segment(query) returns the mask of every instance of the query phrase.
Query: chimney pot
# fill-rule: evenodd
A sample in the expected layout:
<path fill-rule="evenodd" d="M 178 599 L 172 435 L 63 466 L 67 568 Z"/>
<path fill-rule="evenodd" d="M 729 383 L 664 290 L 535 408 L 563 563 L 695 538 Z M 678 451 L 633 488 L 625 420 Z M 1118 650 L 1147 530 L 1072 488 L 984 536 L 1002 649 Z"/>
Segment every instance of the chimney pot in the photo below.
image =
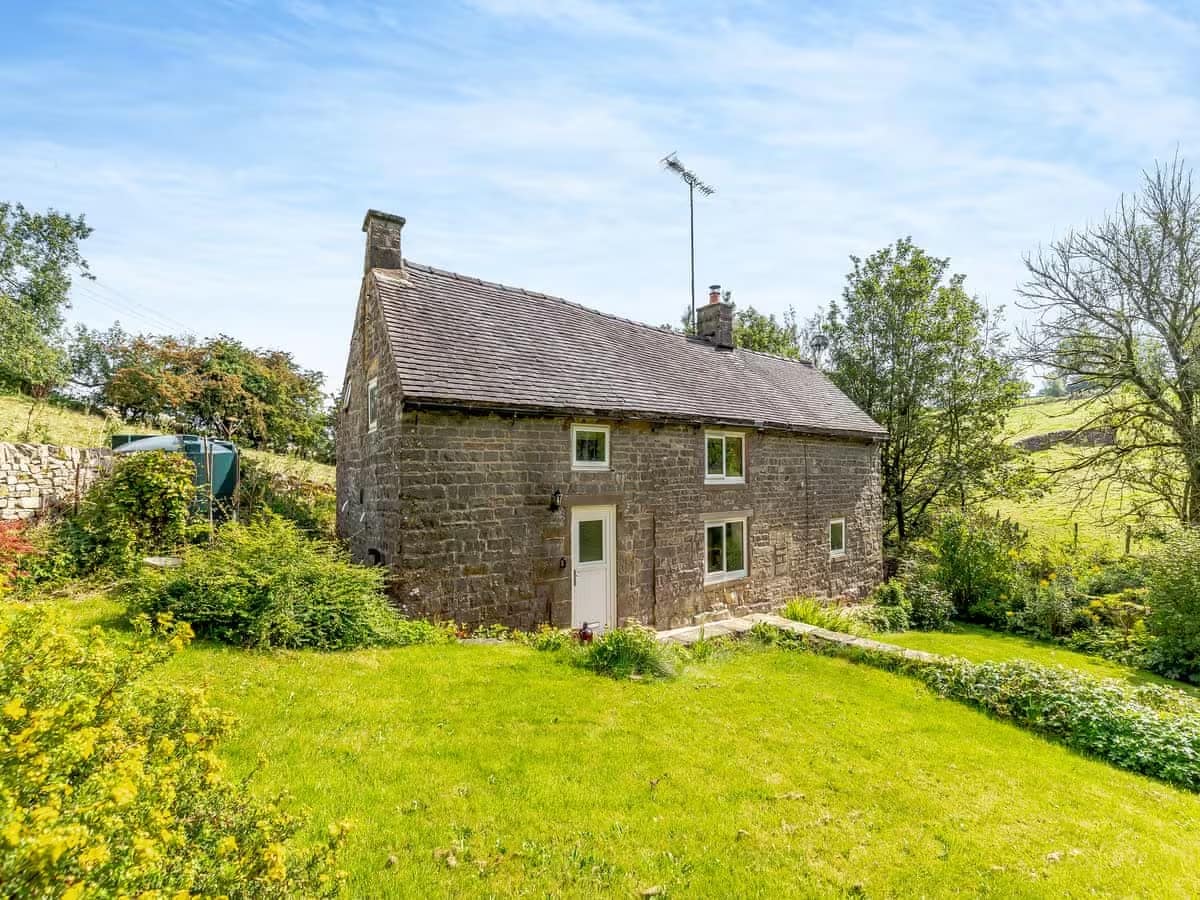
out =
<path fill-rule="evenodd" d="M 717 348 L 726 350 L 734 348 L 733 333 L 734 319 L 733 312 L 734 308 L 727 298 L 723 300 L 720 285 L 711 285 L 708 304 L 698 308 L 696 326 L 697 336 Z"/>
<path fill-rule="evenodd" d="M 370 209 L 365 216 L 362 229 L 367 236 L 364 263 L 364 274 L 375 268 L 403 270 L 403 260 L 401 248 L 401 232 L 406 220 L 401 216 Z"/>

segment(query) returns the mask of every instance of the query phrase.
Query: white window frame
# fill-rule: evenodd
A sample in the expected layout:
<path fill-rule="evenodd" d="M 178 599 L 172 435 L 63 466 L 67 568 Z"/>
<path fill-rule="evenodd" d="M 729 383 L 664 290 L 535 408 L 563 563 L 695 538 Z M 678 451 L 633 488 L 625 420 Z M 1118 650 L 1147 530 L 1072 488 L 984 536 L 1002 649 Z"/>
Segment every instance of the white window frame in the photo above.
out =
<path fill-rule="evenodd" d="M 731 516 L 727 518 L 717 518 L 705 519 L 703 523 L 703 555 L 704 581 L 705 585 L 717 584 L 742 579 L 748 577 L 749 571 L 749 533 L 748 518 L 744 516 Z M 709 571 L 707 535 L 709 529 L 717 526 L 721 526 L 723 558 L 725 554 L 726 527 L 733 523 L 740 523 L 742 527 L 743 543 L 742 568 L 738 570 L 713 572 Z"/>
<path fill-rule="evenodd" d="M 376 432 L 379 422 L 378 395 L 378 377 L 370 379 L 367 383 L 366 394 L 366 401 L 368 421 L 368 432 Z"/>
<path fill-rule="evenodd" d="M 846 518 L 835 518 L 830 520 L 828 537 L 830 558 L 844 558 L 847 554 L 846 546 L 847 540 Z M 834 526 L 840 524 L 842 537 L 842 547 L 836 550 L 833 548 L 832 537 Z"/>
<path fill-rule="evenodd" d="M 342 400 L 342 411 L 347 412 L 350 410 L 353 384 L 353 379 L 347 378 L 345 382 Z"/>
<path fill-rule="evenodd" d="M 579 471 L 608 471 L 611 467 L 611 426 L 606 424 L 573 423 L 571 427 L 570 449 L 572 469 Z M 602 432 L 605 436 L 605 452 L 603 461 L 581 461 L 577 459 L 577 435 L 580 431 L 589 432 Z"/>
<path fill-rule="evenodd" d="M 706 484 L 744 484 L 746 472 L 746 433 L 737 431 L 707 430 L 705 434 L 703 463 L 704 479 Z M 738 437 L 741 441 L 741 466 L 742 474 L 738 476 L 728 476 L 727 474 L 713 475 L 708 473 L 708 442 L 713 439 L 722 439 L 722 466 L 724 471 L 726 465 L 725 440 L 730 437 Z"/>

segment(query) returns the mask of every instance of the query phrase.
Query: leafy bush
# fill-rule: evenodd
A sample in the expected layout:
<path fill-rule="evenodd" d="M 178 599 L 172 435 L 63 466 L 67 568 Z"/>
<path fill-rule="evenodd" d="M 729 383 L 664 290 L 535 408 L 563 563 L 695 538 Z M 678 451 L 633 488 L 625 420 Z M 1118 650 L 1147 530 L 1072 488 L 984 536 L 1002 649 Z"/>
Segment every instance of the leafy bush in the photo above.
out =
<path fill-rule="evenodd" d="M 1078 578 L 1078 588 L 1083 593 L 1091 596 L 1117 594 L 1132 589 L 1145 588 L 1147 576 L 1147 560 L 1141 557 L 1131 556 L 1115 560 L 1107 560 L 1092 567 Z"/>
<path fill-rule="evenodd" d="M 22 561 L 37 552 L 37 547 L 29 541 L 25 533 L 27 525 L 21 520 L 0 521 L 0 598 L 6 594 L 22 571 Z"/>
<path fill-rule="evenodd" d="M 0 616 L 0 827 L 0 893 L 12 897 L 225 896 L 278 898 L 335 895 L 341 877 L 331 869 L 343 829 L 335 828 L 325 845 L 299 849 L 291 840 L 304 824 L 274 803 L 255 799 L 244 782 L 227 781 L 215 749 L 232 724 L 226 716 L 205 704 L 200 692 L 162 686 L 144 676 L 187 642 L 189 630 L 166 619 L 153 631 L 147 618 L 136 621 L 133 640 L 109 645 L 98 629 L 85 636 L 63 624 L 49 605 L 37 604 Z"/>
<path fill-rule="evenodd" d="M 1043 639 L 1051 639 L 1069 634 L 1076 625 L 1076 612 L 1070 588 L 1062 586 L 1051 572 L 1051 578 L 1041 580 L 1026 600 L 1024 609 L 1014 616 L 1013 626 Z"/>
<path fill-rule="evenodd" d="M 445 633 L 426 623 L 401 622 L 383 596 L 383 570 L 353 564 L 336 544 L 305 537 L 296 526 L 271 514 L 245 524 L 229 522 L 220 528 L 214 545 L 188 549 L 179 568 L 142 573 L 127 589 L 127 601 L 134 611 L 153 613 L 168 612 L 192 624 L 198 635 L 227 643 L 264 648 L 313 648 L 326 650 L 441 639 Z"/>
<path fill-rule="evenodd" d="M 265 509 L 293 522 L 307 533 L 315 537 L 334 538 L 336 522 L 336 491 L 328 485 L 270 471 L 258 461 L 244 459 L 241 464 L 239 492 L 240 509 L 247 518 L 253 518 Z"/>
<path fill-rule="evenodd" d="M 864 624 L 846 611 L 813 598 L 796 598 L 789 602 L 781 611 L 781 615 L 786 618 L 834 631 L 857 635 L 863 635 L 868 629 Z"/>
<path fill-rule="evenodd" d="M 954 605 L 947 594 L 936 584 L 931 581 L 917 580 L 906 583 L 905 595 L 911 607 L 910 618 L 910 626 L 917 629 L 932 630 L 941 629 L 948 626 L 954 611 Z"/>
<path fill-rule="evenodd" d="M 898 579 L 892 579 L 874 588 L 869 597 L 867 605 L 854 608 L 853 614 L 875 631 L 903 631 L 909 629 L 912 610 L 911 604 L 906 594 L 903 582 Z"/>
<path fill-rule="evenodd" d="M 557 629 L 544 623 L 536 631 L 530 632 L 513 631 L 509 633 L 512 639 L 540 651 L 556 652 L 571 646 L 573 638 L 570 629 Z"/>
<path fill-rule="evenodd" d="M 609 675 L 615 678 L 627 678 L 635 676 L 668 677 L 675 673 L 671 651 L 660 642 L 652 629 L 636 624 L 630 624 L 620 628 L 611 629 L 584 646 L 579 663 L 592 671 Z"/>
<path fill-rule="evenodd" d="M 1171 677 L 1200 681 L 1200 533 L 1189 530 L 1172 537 L 1149 561 L 1149 588 L 1150 612 L 1146 623 L 1155 640 L 1154 663 L 1156 670 Z"/>
<path fill-rule="evenodd" d="M 57 539 L 73 561 L 76 574 L 87 574 L 103 568 L 121 574 L 130 571 L 144 555 L 173 550 L 186 539 L 191 504 L 195 497 L 195 466 L 184 454 L 156 451 L 123 455 L 118 458 L 111 473 L 99 481 L 87 492 L 77 514 L 65 521 L 58 530 Z"/>
<path fill-rule="evenodd" d="M 940 520 L 922 551 L 931 557 L 930 574 L 934 581 L 950 597 L 959 616 L 1003 628 L 1008 626 L 1008 612 L 1020 607 L 1026 583 L 1020 568 L 1020 558 L 1024 540 L 1014 525 L 985 517 L 971 518 L 955 514 Z"/>

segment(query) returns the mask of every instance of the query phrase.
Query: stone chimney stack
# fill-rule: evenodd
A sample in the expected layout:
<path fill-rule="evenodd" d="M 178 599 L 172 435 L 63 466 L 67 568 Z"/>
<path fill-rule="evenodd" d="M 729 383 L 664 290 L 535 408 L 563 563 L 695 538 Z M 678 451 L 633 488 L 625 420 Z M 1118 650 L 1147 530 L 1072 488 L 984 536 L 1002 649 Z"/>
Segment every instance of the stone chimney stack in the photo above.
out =
<path fill-rule="evenodd" d="M 720 285 L 711 285 L 708 304 L 697 308 L 697 336 L 719 349 L 733 349 L 733 327 L 734 321 L 733 304 L 723 299 Z"/>
<path fill-rule="evenodd" d="M 371 209 L 367 211 L 362 228 L 363 232 L 367 234 L 364 265 L 364 274 L 375 268 L 392 269 L 396 270 L 403 269 L 403 262 L 401 250 L 401 232 L 406 220 L 403 217 Z"/>

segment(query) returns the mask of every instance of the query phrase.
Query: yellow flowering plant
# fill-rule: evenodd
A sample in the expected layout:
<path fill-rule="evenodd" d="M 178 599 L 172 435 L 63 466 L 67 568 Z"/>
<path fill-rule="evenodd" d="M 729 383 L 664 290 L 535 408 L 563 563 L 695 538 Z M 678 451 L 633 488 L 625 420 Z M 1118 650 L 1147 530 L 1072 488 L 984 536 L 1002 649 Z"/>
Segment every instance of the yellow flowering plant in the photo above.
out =
<path fill-rule="evenodd" d="M 345 877 L 336 870 L 336 853 L 346 830 L 339 825 L 317 846 L 298 846 L 294 838 L 303 821 L 281 809 L 282 798 L 263 800 L 251 794 L 245 782 L 228 779 L 215 750 L 232 725 L 228 716 L 208 705 L 200 691 L 164 686 L 144 676 L 191 640 L 190 627 L 167 617 L 137 619 L 131 641 L 111 642 L 97 628 L 84 635 L 66 626 L 50 606 L 36 605 L 0 613 L 0 891 L 4 896 L 90 898 L 134 896 L 152 898 L 209 896 L 285 898 L 335 896 Z"/>

